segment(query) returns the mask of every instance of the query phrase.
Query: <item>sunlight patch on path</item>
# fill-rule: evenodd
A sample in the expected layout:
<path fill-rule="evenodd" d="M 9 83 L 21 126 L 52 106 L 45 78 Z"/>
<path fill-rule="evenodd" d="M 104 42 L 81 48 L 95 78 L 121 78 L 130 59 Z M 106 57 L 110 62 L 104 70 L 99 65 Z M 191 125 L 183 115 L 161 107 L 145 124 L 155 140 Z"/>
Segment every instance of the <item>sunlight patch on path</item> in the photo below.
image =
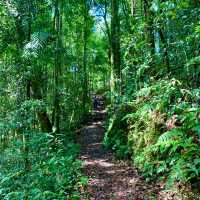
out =
<path fill-rule="evenodd" d="M 83 145 L 82 154 L 80 158 L 83 162 L 85 174 L 89 177 L 89 181 L 87 191 L 89 195 L 89 200 L 148 200 L 151 195 L 153 190 L 151 185 L 147 185 L 142 178 L 138 175 L 137 170 L 125 163 L 116 162 L 112 153 L 104 149 L 102 145 L 102 141 L 104 136 L 105 129 L 104 131 L 103 125 L 106 114 L 106 110 L 97 110 L 99 111 L 94 111 L 86 126 L 82 129 Z"/>

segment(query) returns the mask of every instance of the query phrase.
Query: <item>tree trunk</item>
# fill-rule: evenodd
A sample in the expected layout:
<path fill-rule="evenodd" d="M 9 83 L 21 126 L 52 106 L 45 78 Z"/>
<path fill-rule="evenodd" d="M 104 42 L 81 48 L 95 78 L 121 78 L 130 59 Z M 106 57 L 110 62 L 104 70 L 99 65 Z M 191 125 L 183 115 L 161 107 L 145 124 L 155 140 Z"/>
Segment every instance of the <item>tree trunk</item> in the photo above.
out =
<path fill-rule="evenodd" d="M 131 0 L 131 15 L 134 16 L 136 11 L 136 0 Z"/>
<path fill-rule="evenodd" d="M 151 2 L 147 0 L 141 0 L 143 1 L 144 15 L 146 24 L 145 31 L 145 38 L 147 45 L 148 62 L 150 67 L 148 71 L 147 70 L 143 79 L 143 82 L 147 82 L 147 84 L 150 80 L 150 76 L 154 76 L 156 74 L 155 61 L 155 46 L 154 29 L 154 14 L 151 10 L 150 8 L 151 6 Z"/>
<path fill-rule="evenodd" d="M 164 58 L 163 57 L 164 61 L 164 65 L 166 66 L 168 74 L 169 72 L 170 74 L 170 63 L 169 58 L 168 47 L 167 42 L 161 29 L 159 29 L 159 33 L 161 41 L 163 45 L 163 52 L 164 56 L 163 54 Z"/>
<path fill-rule="evenodd" d="M 62 66 L 62 50 L 63 46 L 62 41 L 62 11 L 61 13 L 62 6 L 60 0 L 56 0 L 54 6 L 55 10 L 54 19 L 54 29 L 56 37 L 55 52 L 55 56 L 54 75 L 54 105 L 53 112 L 54 116 L 51 118 L 55 121 L 52 122 L 54 126 L 55 130 L 55 132 L 57 135 L 60 131 L 60 95 L 59 90 L 60 82 L 60 78 Z"/>
<path fill-rule="evenodd" d="M 152 59 L 153 62 L 155 50 L 155 46 L 154 31 L 153 25 L 154 23 L 153 17 L 153 13 L 150 9 L 150 5 L 151 6 L 149 1 L 147 0 L 142 1 L 144 2 L 144 12 L 146 24 L 146 38 Z"/>
<path fill-rule="evenodd" d="M 112 55 L 111 56 L 112 41 L 111 32 L 107 18 L 108 8 L 108 4 L 106 0 L 104 2 L 104 13 L 103 17 L 106 29 L 106 33 L 108 38 L 108 44 L 107 53 L 108 59 L 108 63 L 110 67 L 111 69 L 112 67 L 112 59 L 111 61 Z"/>
<path fill-rule="evenodd" d="M 119 9 L 119 0 L 112 0 L 112 7 L 111 30 L 111 37 L 112 35 L 111 42 L 111 56 L 112 60 L 111 77 L 111 95 L 114 97 L 113 95 L 120 95 L 121 91 L 121 64 L 120 45 L 120 28 Z M 112 102 L 116 100 L 112 98 L 111 100 Z"/>
<path fill-rule="evenodd" d="M 88 10 L 87 5 L 85 0 L 83 1 L 84 7 L 84 14 L 83 18 L 84 16 L 84 20 L 83 37 L 83 115 L 85 116 L 87 113 L 87 109 L 86 107 L 88 99 L 88 85 L 87 68 L 87 51 L 88 29 Z"/>
<path fill-rule="evenodd" d="M 38 119 L 40 123 L 41 130 L 44 132 L 48 132 L 48 133 L 52 132 L 52 124 L 46 111 L 45 110 L 43 111 L 38 111 L 37 114 Z M 42 100 L 42 96 L 40 88 L 39 79 L 38 77 L 38 80 L 31 80 L 30 83 L 30 89 L 31 97 L 34 99 Z"/>

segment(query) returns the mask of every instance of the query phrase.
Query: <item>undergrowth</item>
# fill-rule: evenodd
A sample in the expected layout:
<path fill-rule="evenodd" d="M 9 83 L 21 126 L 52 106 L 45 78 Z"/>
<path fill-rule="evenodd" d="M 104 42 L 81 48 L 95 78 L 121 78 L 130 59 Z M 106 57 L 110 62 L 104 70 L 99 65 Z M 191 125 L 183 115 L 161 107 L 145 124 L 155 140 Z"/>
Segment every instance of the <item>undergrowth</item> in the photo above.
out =
<path fill-rule="evenodd" d="M 198 89 L 189 90 L 184 88 L 178 80 L 173 79 L 171 80 L 163 80 L 152 84 L 148 87 L 143 88 L 136 92 L 133 100 L 127 103 L 121 104 L 111 117 L 104 141 L 105 146 L 114 150 L 119 158 L 126 158 L 130 156 L 134 163 L 147 179 L 158 178 L 167 178 L 166 185 L 167 188 L 172 187 L 175 182 L 188 183 L 192 184 L 195 188 L 199 187 L 200 180 L 199 176 L 200 172 L 200 111 L 199 105 L 200 99 L 200 90 Z"/>
<path fill-rule="evenodd" d="M 3 200 L 21 200 L 25 199 L 38 200 L 55 199 L 59 200 L 70 199 L 79 199 L 80 191 L 83 186 L 87 184 L 87 178 L 83 176 L 82 171 L 82 164 L 80 160 L 76 160 L 77 149 L 78 149 L 77 145 L 70 143 L 68 144 L 67 148 L 61 147 L 55 151 L 56 150 L 47 149 L 46 145 L 49 141 L 49 136 L 43 133 L 37 133 L 39 138 L 40 137 L 44 139 L 40 141 L 40 144 L 34 144 L 34 148 L 39 148 L 37 153 L 32 148 L 32 152 L 29 152 L 30 163 L 31 167 L 27 170 L 24 170 L 23 156 L 21 154 L 19 141 L 13 141 L 13 145 L 6 149 L 1 154 L 0 192 L 0 198 Z"/>
<path fill-rule="evenodd" d="M 0 131 L 2 135 L 0 143 L 0 199 L 5 200 L 63 200 L 80 199 L 80 194 L 87 183 L 87 179 L 82 172 L 82 162 L 76 159 L 80 148 L 80 146 L 74 143 L 74 137 L 72 132 L 68 131 L 68 134 L 55 135 L 55 133 L 47 133 L 41 132 L 35 124 L 37 124 L 36 111 L 43 108 L 40 102 L 33 100 L 25 102 L 17 111 L 11 113 L 8 117 L 10 120 L 6 123 L 0 122 Z"/>

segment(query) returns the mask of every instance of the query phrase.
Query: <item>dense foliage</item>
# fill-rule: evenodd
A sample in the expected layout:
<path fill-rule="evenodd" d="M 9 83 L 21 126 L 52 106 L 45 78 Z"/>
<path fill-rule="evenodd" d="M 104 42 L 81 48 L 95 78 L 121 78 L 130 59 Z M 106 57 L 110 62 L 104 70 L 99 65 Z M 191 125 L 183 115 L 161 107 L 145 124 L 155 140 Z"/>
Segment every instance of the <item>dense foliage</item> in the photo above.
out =
<path fill-rule="evenodd" d="M 167 179 L 166 184 L 167 188 L 171 188 L 178 182 L 183 183 L 192 184 L 193 188 L 199 188 L 200 158 L 199 112 L 200 95 L 199 90 L 199 49 L 200 45 L 199 40 L 199 2 L 183 0 L 181 1 L 162 1 L 157 0 L 153 1 L 138 1 L 124 2 L 120 4 L 119 14 L 121 14 L 121 47 L 121 56 L 122 60 L 121 65 L 121 91 L 116 91 L 116 100 L 110 108 L 110 119 L 108 123 L 106 135 L 104 139 L 104 145 L 114 150 L 119 158 L 130 158 L 148 180 L 154 178 Z"/>
<path fill-rule="evenodd" d="M 34 1 L 12 0 L 12 1 L 0 1 L 0 74 L 1 78 L 0 83 L 0 103 L 0 136 L 1 142 L 0 147 L 1 151 L 0 156 L 0 199 L 62 199 L 79 198 L 80 189 L 86 184 L 87 180 L 82 173 L 82 165 L 80 161 L 76 159 L 80 148 L 75 143 L 75 137 L 74 130 L 83 121 L 89 110 L 90 103 L 88 97 L 88 91 L 86 83 L 89 76 L 85 70 L 86 62 L 88 63 L 99 53 L 91 53 L 91 57 L 87 56 L 87 52 L 93 52 L 92 48 L 83 48 L 84 44 L 93 43 L 91 32 L 93 21 L 89 14 L 89 7 L 84 2 L 44 1 Z M 87 38 L 82 37 L 87 32 Z M 84 10 L 85 16 L 82 15 Z"/>
<path fill-rule="evenodd" d="M 199 90 L 190 90 L 183 89 L 181 83 L 174 79 L 172 80 L 163 80 L 155 83 L 138 91 L 134 101 L 130 102 L 127 106 L 130 107 L 128 111 L 123 109 L 124 105 L 117 111 L 116 116 L 111 123 L 104 141 L 105 145 L 110 146 L 115 150 L 118 156 L 123 157 L 131 156 L 132 159 L 139 169 L 143 171 L 145 176 L 150 177 L 162 176 L 167 174 L 168 178 L 168 186 L 172 186 L 175 181 L 191 182 L 196 183 L 199 181 L 200 164 L 199 153 L 200 149 L 199 148 L 199 109 L 198 105 L 199 99 Z"/>
<path fill-rule="evenodd" d="M 190 184 L 195 188 L 199 189 L 200 159 L 200 89 L 200 5 L 199 0 L 65 0 L 0 0 L 0 7 L 0 151 L 0 199 L 80 199 L 80 192 L 87 183 L 87 179 L 82 173 L 82 164 L 77 158 L 80 148 L 76 143 L 76 136 L 75 131 L 87 118 L 91 110 L 91 98 L 94 93 L 105 93 L 107 100 L 109 117 L 107 131 L 104 140 L 105 146 L 113 149 L 119 158 L 130 158 L 148 180 L 158 177 L 167 179 L 166 186 L 171 187 L 177 182 Z"/>

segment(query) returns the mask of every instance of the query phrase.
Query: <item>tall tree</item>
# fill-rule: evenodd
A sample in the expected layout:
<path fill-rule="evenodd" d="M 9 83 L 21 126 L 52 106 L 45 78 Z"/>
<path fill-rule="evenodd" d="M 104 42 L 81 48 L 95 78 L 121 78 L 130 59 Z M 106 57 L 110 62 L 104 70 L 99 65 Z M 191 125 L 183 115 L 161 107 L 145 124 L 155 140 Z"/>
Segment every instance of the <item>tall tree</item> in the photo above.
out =
<path fill-rule="evenodd" d="M 120 26 L 119 7 L 119 0 L 112 0 L 111 5 L 111 47 L 111 58 L 112 62 L 111 77 L 111 95 L 120 95 L 121 91 L 121 63 L 120 44 Z M 115 101 L 115 99 L 110 100 L 113 101 Z"/>
<path fill-rule="evenodd" d="M 136 0 L 130 0 L 131 2 L 131 15 L 134 16 L 136 11 Z"/>
<path fill-rule="evenodd" d="M 150 51 L 149 50 L 150 54 L 150 65 L 153 66 L 154 62 L 155 45 L 154 30 L 154 14 L 151 9 L 151 1 L 145 0 L 143 0 L 143 4 L 145 20 L 146 24 L 145 31 L 147 33 L 145 33 L 147 45 Z"/>
<path fill-rule="evenodd" d="M 53 117 L 54 131 L 58 134 L 60 131 L 60 78 L 62 70 L 62 56 L 63 52 L 62 33 L 62 5 L 62 0 L 55 0 L 54 7 L 55 12 L 54 15 L 54 31 L 56 40 L 55 43 L 55 56 L 54 75 L 54 106 Z"/>
<path fill-rule="evenodd" d="M 87 47 L 88 43 L 89 29 L 88 31 L 89 24 L 88 26 L 89 20 L 89 8 L 86 0 L 83 0 L 83 112 L 85 116 L 87 113 L 87 108 L 86 108 L 88 100 L 88 78 L 87 61 Z"/>

